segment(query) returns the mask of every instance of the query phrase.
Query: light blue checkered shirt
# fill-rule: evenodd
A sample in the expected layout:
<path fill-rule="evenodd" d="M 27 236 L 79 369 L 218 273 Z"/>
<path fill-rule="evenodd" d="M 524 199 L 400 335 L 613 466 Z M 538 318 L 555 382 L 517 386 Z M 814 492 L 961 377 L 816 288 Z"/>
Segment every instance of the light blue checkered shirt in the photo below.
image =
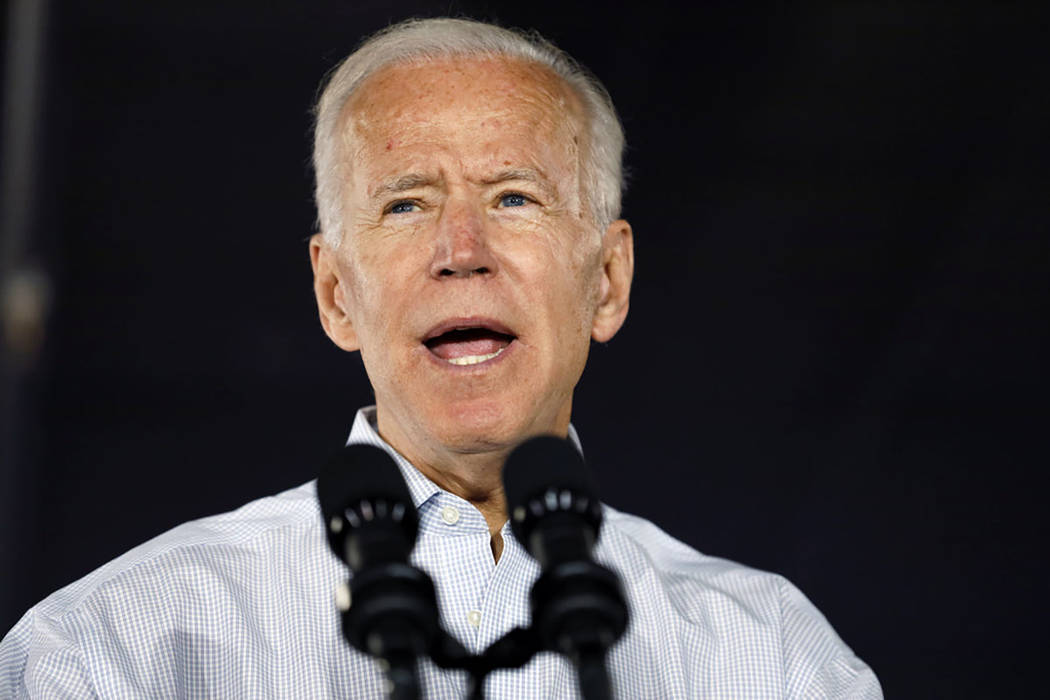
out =
<path fill-rule="evenodd" d="M 184 524 L 113 561 L 32 607 L 0 643 L 0 698 L 383 698 L 383 676 L 373 660 L 349 648 L 341 635 L 333 591 L 348 572 L 326 547 L 313 482 L 228 513 Z M 607 508 L 596 558 L 622 574 L 633 616 L 627 633 L 608 658 L 617 698 L 882 698 L 874 673 L 850 651 L 811 603 L 786 579 L 701 554 L 670 537 L 648 521 Z M 435 579 L 444 625 L 472 651 L 480 652 L 511 628 L 529 623 L 528 594 L 539 568 L 504 525 L 504 551 L 494 564 L 486 520 L 469 502 L 439 489 L 382 441 L 374 428 L 374 408 L 359 411 L 348 442 L 382 446 L 397 459 L 420 515 L 420 533 L 412 559 Z M 494 698 L 578 697 L 574 671 L 560 656 L 544 653 L 522 669 L 496 672 L 486 682 L 486 696 Z M 464 698 L 467 680 L 462 673 L 442 671 L 427 662 L 420 669 L 425 698 Z"/>

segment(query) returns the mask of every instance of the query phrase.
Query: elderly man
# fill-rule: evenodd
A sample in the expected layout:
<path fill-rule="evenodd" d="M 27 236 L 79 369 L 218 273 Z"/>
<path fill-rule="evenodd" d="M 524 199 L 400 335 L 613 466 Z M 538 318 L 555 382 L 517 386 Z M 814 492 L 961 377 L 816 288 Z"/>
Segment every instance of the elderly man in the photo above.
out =
<path fill-rule="evenodd" d="M 573 391 L 587 359 L 590 340 L 609 341 L 626 318 L 633 264 L 631 227 L 619 217 L 623 136 L 605 90 L 570 58 L 542 40 L 481 23 L 446 19 L 402 23 L 371 38 L 333 73 L 318 106 L 314 154 L 320 229 L 309 245 L 323 330 L 341 349 L 360 351 L 377 403 L 358 412 L 348 441 L 381 446 L 398 462 L 422 522 L 413 560 L 435 579 L 443 626 L 477 654 L 512 627 L 528 623 L 527 595 L 539 569 L 509 531 L 500 471 L 509 452 L 526 437 L 549 432 L 579 441 L 570 424 Z M 349 648 L 341 637 L 331 589 L 346 573 L 325 546 L 312 483 L 226 514 L 184 525 L 110 563 L 32 608 L 0 645 L 0 695 L 44 697 L 375 697 L 383 695 L 383 675 L 373 660 Z M 881 697 L 877 680 L 800 592 L 784 579 L 699 554 L 645 521 L 607 508 L 596 557 L 622 576 L 632 614 L 630 629 L 608 657 L 614 690 L 621 697 Z M 493 673 L 484 689 L 490 697 L 565 697 L 577 693 L 573 669 L 562 657 L 543 653 L 521 670 Z M 423 662 L 420 681 L 430 697 L 462 697 L 465 678 Z"/>

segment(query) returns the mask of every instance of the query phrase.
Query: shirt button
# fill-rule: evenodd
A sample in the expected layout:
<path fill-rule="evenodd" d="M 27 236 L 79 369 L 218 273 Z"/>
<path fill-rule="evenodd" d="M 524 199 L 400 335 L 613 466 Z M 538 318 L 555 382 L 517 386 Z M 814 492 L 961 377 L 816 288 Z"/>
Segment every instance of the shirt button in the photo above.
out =
<path fill-rule="evenodd" d="M 451 525 L 455 524 L 460 518 L 460 513 L 458 509 L 450 506 L 447 506 L 441 509 L 441 518 L 446 524 Z"/>
<path fill-rule="evenodd" d="M 467 620 L 470 625 L 474 627 L 479 627 L 481 620 L 481 615 L 480 611 L 474 610 L 470 610 L 467 615 Z"/>

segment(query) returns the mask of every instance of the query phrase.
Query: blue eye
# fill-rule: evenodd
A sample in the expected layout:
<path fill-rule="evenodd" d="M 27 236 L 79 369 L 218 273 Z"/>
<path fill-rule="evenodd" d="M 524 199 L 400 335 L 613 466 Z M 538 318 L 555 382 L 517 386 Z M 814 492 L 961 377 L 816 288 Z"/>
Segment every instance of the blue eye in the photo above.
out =
<path fill-rule="evenodd" d="M 528 201 L 524 195 L 513 193 L 501 195 L 500 204 L 505 207 L 518 207 L 525 206 Z"/>
<path fill-rule="evenodd" d="M 393 204 L 388 211 L 393 214 L 400 214 L 409 213 L 417 209 L 418 207 L 416 203 L 411 201 L 400 201 Z"/>

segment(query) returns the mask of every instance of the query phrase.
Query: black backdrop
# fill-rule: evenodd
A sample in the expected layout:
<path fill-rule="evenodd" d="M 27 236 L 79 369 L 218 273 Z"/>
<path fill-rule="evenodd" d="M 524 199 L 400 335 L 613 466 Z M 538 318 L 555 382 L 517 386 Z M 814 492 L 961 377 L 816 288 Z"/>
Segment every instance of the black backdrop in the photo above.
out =
<path fill-rule="evenodd" d="M 873 665 L 890 697 L 1004 696 L 1028 686 L 1043 656 L 1042 475 L 1046 426 L 1047 186 L 1045 21 L 1026 6 L 844 2 L 771 8 L 744 2 L 683 7 L 655 0 L 610 11 L 558 2 L 157 2 L 52 2 L 37 250 L 53 275 L 54 303 L 44 352 L 18 391 L 16 460 L 4 467 L 18 482 L 2 524 L 17 544 L 1 563 L 12 606 L 0 610 L 4 630 L 33 602 L 136 544 L 188 519 L 222 511 L 313 478 L 321 458 L 344 438 L 356 408 L 372 399 L 360 362 L 331 346 L 315 319 L 305 239 L 313 230 L 308 109 L 321 76 L 365 34 L 405 16 L 460 13 L 538 29 L 592 68 L 608 87 L 627 127 L 630 180 L 624 208 L 636 231 L 637 274 L 628 324 L 610 344 L 593 348 L 573 416 L 609 504 L 650 518 L 699 550 L 782 573 L 801 587 L 860 656 Z"/>

